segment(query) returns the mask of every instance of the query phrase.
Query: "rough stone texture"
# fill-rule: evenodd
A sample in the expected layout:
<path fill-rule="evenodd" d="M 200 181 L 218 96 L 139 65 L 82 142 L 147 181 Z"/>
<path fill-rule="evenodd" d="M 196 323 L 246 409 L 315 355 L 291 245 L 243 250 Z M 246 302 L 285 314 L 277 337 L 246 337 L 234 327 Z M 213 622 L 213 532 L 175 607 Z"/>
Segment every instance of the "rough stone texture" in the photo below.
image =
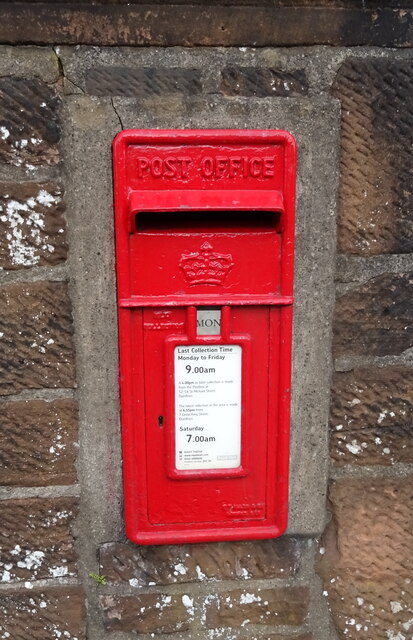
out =
<path fill-rule="evenodd" d="M 63 262 L 67 257 L 66 224 L 63 213 L 65 209 L 62 198 L 62 190 L 55 184 L 26 182 L 17 184 L 9 183 L 0 183 L 0 268 L 7 269 L 16 269 L 35 266 L 53 265 Z"/>
<path fill-rule="evenodd" d="M 330 507 L 332 511 L 332 519 L 325 534 L 324 545 L 326 550 L 320 563 L 320 570 L 340 639 L 355 640 L 389 639 L 406 640 L 410 638 L 413 625 L 413 583 L 412 579 L 413 563 L 413 475 L 402 478 L 363 478 L 345 479 L 335 482 L 330 489 Z"/>
<path fill-rule="evenodd" d="M 0 582 L 23 581 L 70 576 L 76 575 L 76 554 L 74 548 L 74 542 L 70 528 L 77 511 L 77 505 L 75 500 L 71 498 L 58 498 L 56 499 L 32 499 L 6 500 L 0 501 L 0 519 L 1 523 L 0 536 L 1 559 L 0 566 Z"/>
<path fill-rule="evenodd" d="M 25 388 L 40 388 L 73 387 L 75 383 L 74 378 L 74 358 L 72 342 L 72 323 L 71 308 L 67 293 L 67 285 L 62 282 L 37 282 L 28 284 L 17 284 L 3 285 L 0 289 L 0 396 L 15 393 Z"/>
<path fill-rule="evenodd" d="M 408 578 L 400 579 L 395 575 L 385 576 L 386 584 L 382 584 L 379 578 L 352 579 L 339 575 L 330 579 L 330 584 L 325 584 L 329 603 L 340 640 L 396 640 L 410 640 L 413 626 L 413 590 Z"/>
<path fill-rule="evenodd" d="M 350 355 L 398 355 L 412 346 L 413 342 L 413 274 L 385 274 L 372 279 L 346 293 L 337 299 L 334 326 L 333 349 L 335 356 Z"/>
<path fill-rule="evenodd" d="M 375 256 L 368 258 L 360 256 L 354 256 L 338 254 L 336 264 L 337 269 L 336 274 L 336 282 L 338 294 L 348 291 L 358 283 L 366 282 L 376 277 L 384 274 L 397 273 L 407 273 L 412 270 L 413 264 L 413 255 L 408 254 L 388 255 Z"/>
<path fill-rule="evenodd" d="M 335 94 L 342 102 L 341 177 L 338 231 L 338 251 L 358 255 L 373 255 L 387 253 L 407 253 L 413 251 L 413 174 L 411 160 L 411 151 L 413 140 L 413 62 L 370 59 L 352 59 L 346 61 L 339 72 L 335 86 Z"/>
<path fill-rule="evenodd" d="M 392 9 L 388 2 L 385 7 L 349 6 L 321 6 L 307 3 L 303 6 L 217 6 L 216 2 L 199 7 L 191 4 L 186 6 L 158 4 L 137 4 L 105 2 L 67 2 L 57 3 L 6 2 L 0 25 L 0 42 L 8 43 L 68 44 L 154 46 L 197 46 L 290 46 L 320 44 L 343 45 L 412 46 L 411 26 L 413 22 L 412 7 Z"/>
<path fill-rule="evenodd" d="M 48 588 L 43 590 L 35 589 L 22 592 L 0 592 L 0 638 L 14 640 L 64 640 L 86 640 L 85 615 L 84 597 L 81 588 Z"/>
<path fill-rule="evenodd" d="M 241 630 L 231 628 L 220 628 L 218 629 L 210 630 L 210 634 L 213 640 L 239 640 L 264 640 L 317 640 L 311 633 L 298 634 L 290 635 L 291 634 L 269 633 L 256 633 L 252 636 L 250 630 L 245 636 Z M 333 640 L 330 637 L 329 640 Z"/>
<path fill-rule="evenodd" d="M 340 640 L 405 640 L 410 640 L 413 627 L 413 589 L 409 578 L 399 579 L 397 575 L 390 574 L 384 577 L 386 584 L 382 584 L 380 579 L 367 577 L 363 579 L 358 578 L 352 579 L 340 575 L 335 577 L 334 583 L 326 586 L 329 603 Z"/>
<path fill-rule="evenodd" d="M 158 95 L 163 96 L 178 93 L 193 95 L 200 93 L 202 88 L 200 71 L 196 69 L 188 69 L 170 68 L 162 69 L 154 67 L 150 68 L 132 68 L 112 66 L 108 67 L 98 67 L 87 71 L 85 83 L 87 93 L 98 96 L 111 95 L 142 98 Z"/>
<path fill-rule="evenodd" d="M 379 465 L 391 465 L 396 462 L 413 463 L 413 369 L 405 367 L 359 368 L 355 371 L 335 373 L 333 380 L 332 399 L 330 422 L 330 452 L 332 457 L 338 464 Z"/>
<path fill-rule="evenodd" d="M 153 546 L 145 547 L 131 546 L 119 543 L 110 543 L 102 546 L 100 552 L 101 573 L 111 582 L 133 581 L 135 586 L 144 586 L 150 584 L 165 584 L 203 581 L 207 580 L 288 578 L 296 573 L 300 564 L 301 555 L 298 541 L 285 537 L 277 540 L 249 542 L 234 542 L 211 544 Z"/>
<path fill-rule="evenodd" d="M 297 75 L 306 79 L 312 92 L 319 89 L 328 94 L 342 60 L 340 53 L 322 48 L 314 49 L 309 57 L 301 48 L 284 49 L 262 48 L 211 48 L 202 51 L 193 48 L 173 47 L 165 48 L 153 46 L 145 48 L 127 47 L 112 47 L 100 48 L 59 46 L 58 53 L 61 66 L 64 75 L 62 79 L 66 94 L 79 94 L 86 91 L 86 79 L 90 71 L 99 68 L 118 68 L 136 70 L 155 68 L 159 70 L 177 69 L 198 70 L 202 80 L 203 95 L 207 98 L 220 92 L 221 73 L 225 68 L 248 69 L 255 68 L 257 73 L 261 70 L 271 69 L 289 78 Z M 186 98 L 181 94 L 166 94 L 159 97 L 169 109 L 171 103 Z M 335 126 L 339 128 L 340 108 L 336 100 Z"/>
<path fill-rule="evenodd" d="M 305 633 L 307 634 L 293 635 L 295 636 L 287 635 L 272 634 L 263 636 L 260 640 L 314 640 L 313 634 L 309 634 Z"/>
<path fill-rule="evenodd" d="M 267 68 L 228 66 L 221 73 L 221 81 L 220 90 L 224 95 L 231 96 L 265 97 L 272 96 L 279 96 L 284 97 L 302 95 L 308 94 L 308 82 L 304 70 L 298 70 L 290 72 Z"/>
<path fill-rule="evenodd" d="M 339 553 L 337 557 L 330 557 L 338 571 L 347 570 L 355 577 L 367 574 L 371 576 L 390 572 L 394 570 L 402 577 L 413 570 L 413 513 L 412 509 L 413 491 L 413 475 L 405 478 L 366 478 L 344 479 L 334 482 L 330 488 L 329 497 L 335 526 L 338 526 L 337 549 Z"/>
<path fill-rule="evenodd" d="M 140 633 L 170 633 L 188 630 L 193 616 L 192 600 L 189 596 L 165 595 L 155 594 L 143 594 L 135 596 L 123 596 L 109 595 L 101 596 L 100 600 L 103 611 L 105 628 L 110 631 L 136 631 Z"/>
<path fill-rule="evenodd" d="M 249 624 L 270 625 L 286 625 L 297 626 L 303 624 L 308 613 L 309 591 L 307 587 L 301 586 L 297 587 L 261 588 L 238 589 L 227 591 L 222 594 L 208 596 L 205 601 L 205 619 L 207 628 L 227 627 L 243 627 Z"/>
<path fill-rule="evenodd" d="M 1 76 L 16 76 L 22 78 L 34 78 L 41 79 L 47 83 L 52 83 L 57 81 L 59 76 L 59 69 L 57 56 L 51 48 L 32 46 L 19 47 L 2 45 L 0 49 L 0 60 Z"/>
<path fill-rule="evenodd" d="M 10 402 L 0 401 L 0 485 L 37 486 L 70 484 L 76 481 L 75 463 L 77 452 L 77 403 L 70 399 L 62 399 L 51 402 L 40 400 L 31 400 Z"/>
<path fill-rule="evenodd" d="M 59 160 L 59 152 L 57 144 L 60 139 L 60 128 L 58 112 L 60 102 L 55 90 L 40 80 L 14 77 L 2 77 L 0 81 L 0 162 L 6 162 L 18 166 L 24 165 L 28 166 L 49 165 L 56 164 Z"/>
<path fill-rule="evenodd" d="M 208 0 L 208 6 L 251 6 L 256 7 L 260 6 L 281 7 L 305 7 L 314 5 L 314 0 Z M 360 6 L 358 0 L 317 0 L 317 7 L 330 7 L 334 8 L 345 7 L 356 8 Z M 103 5 L 108 4 L 133 6 L 142 4 L 142 0 L 86 0 L 86 4 L 92 4 Z M 410 0 L 383 0 L 382 5 L 389 8 L 410 7 Z M 175 0 L 174 4 L 184 6 L 189 5 L 194 6 L 205 5 L 204 0 Z M 364 9 L 370 9 L 377 8 L 377 0 L 365 0 Z M 170 5 L 170 0 L 159 0 L 155 6 Z M 54 4 L 67 4 L 67 0 L 54 0 Z M 44 0 L 27 0 L 33 3 L 44 3 Z M 78 4 L 85 0 L 76 0 L 71 4 Z M 5 0 L 0 0 L 2 4 Z"/>
<path fill-rule="evenodd" d="M 115 261 L 113 218 L 112 160 L 108 151 L 114 136 L 119 129 L 119 121 L 109 100 L 100 100 L 88 97 L 84 109 L 73 109 L 73 98 L 68 98 L 67 105 L 65 166 L 67 171 L 66 196 L 71 215 L 68 219 L 73 308 L 75 324 L 76 360 L 78 386 L 80 445 L 77 465 L 82 486 L 83 506 L 79 519 L 80 541 L 84 560 L 92 572 L 98 573 L 97 555 L 100 545 L 107 541 L 123 539 L 122 494 L 118 382 L 118 356 Z M 100 640 L 104 632 L 100 626 L 97 630 L 89 630 L 91 640 Z"/>

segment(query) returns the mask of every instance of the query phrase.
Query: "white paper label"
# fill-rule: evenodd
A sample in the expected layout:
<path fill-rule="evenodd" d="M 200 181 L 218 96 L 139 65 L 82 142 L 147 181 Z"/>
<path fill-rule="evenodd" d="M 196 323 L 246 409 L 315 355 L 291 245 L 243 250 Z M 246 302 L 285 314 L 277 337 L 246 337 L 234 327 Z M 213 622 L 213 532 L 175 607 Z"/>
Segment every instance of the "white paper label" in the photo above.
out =
<path fill-rule="evenodd" d="M 241 460 L 241 362 L 242 348 L 238 345 L 194 345 L 175 347 L 174 356 L 175 384 L 175 463 L 178 470 L 237 468 Z"/>

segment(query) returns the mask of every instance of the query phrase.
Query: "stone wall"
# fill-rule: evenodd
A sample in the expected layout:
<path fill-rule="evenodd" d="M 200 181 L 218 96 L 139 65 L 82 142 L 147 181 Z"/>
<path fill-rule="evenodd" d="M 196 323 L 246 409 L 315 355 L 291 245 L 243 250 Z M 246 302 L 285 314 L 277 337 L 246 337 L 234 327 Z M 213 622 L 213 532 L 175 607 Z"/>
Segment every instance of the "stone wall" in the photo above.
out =
<path fill-rule="evenodd" d="M 338 218 L 337 297 L 334 324 L 333 354 L 335 359 L 330 418 L 330 453 L 332 460 L 328 507 L 332 516 L 325 533 L 325 553 L 320 564 L 325 589 L 339 637 L 363 639 L 381 638 L 408 640 L 413 634 L 413 591 L 411 582 L 413 561 L 413 493 L 412 410 L 413 390 L 412 347 L 413 325 L 412 193 L 413 67 L 412 60 L 353 58 L 342 65 L 334 83 L 333 92 L 341 101 L 341 171 Z"/>
<path fill-rule="evenodd" d="M 413 632 L 412 377 L 412 182 L 411 169 L 413 56 L 411 50 L 324 47 L 262 48 L 120 48 L 77 46 L 1 46 L 0 51 L 0 383 L 2 421 L 0 455 L 0 638 L 19 640 L 149 640 L 294 640 L 410 640 Z M 299 154 L 297 211 L 290 516 L 288 534 L 277 540 L 150 547 L 139 547 L 126 541 L 123 526 L 111 167 L 111 140 L 121 128 L 286 128 L 296 136 Z M 330 457 L 327 450 L 330 406 Z"/>

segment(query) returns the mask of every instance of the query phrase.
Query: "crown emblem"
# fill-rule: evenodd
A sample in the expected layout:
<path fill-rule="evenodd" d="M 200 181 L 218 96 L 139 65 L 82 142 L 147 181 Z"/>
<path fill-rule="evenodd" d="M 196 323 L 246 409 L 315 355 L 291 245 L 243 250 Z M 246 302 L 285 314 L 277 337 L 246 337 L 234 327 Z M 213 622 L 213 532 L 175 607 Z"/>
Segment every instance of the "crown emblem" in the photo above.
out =
<path fill-rule="evenodd" d="M 222 285 L 228 273 L 234 264 L 231 254 L 224 254 L 213 251 L 213 247 L 207 242 L 201 244 L 200 251 L 181 255 L 179 266 L 182 270 L 185 278 L 189 285 L 208 284 Z"/>

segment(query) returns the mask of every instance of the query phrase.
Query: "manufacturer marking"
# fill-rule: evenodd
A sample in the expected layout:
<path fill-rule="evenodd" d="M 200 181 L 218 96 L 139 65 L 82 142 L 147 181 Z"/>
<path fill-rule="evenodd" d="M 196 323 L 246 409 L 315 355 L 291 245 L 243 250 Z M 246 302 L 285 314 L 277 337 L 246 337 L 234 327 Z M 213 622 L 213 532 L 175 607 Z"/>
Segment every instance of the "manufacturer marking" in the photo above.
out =
<path fill-rule="evenodd" d="M 144 322 L 144 328 L 150 330 L 161 330 L 181 328 L 184 327 L 185 323 L 183 322 Z"/>
<path fill-rule="evenodd" d="M 262 516 L 264 511 L 265 503 L 241 503 L 237 504 L 225 503 L 222 505 L 226 513 L 235 516 L 246 516 L 253 517 Z"/>

